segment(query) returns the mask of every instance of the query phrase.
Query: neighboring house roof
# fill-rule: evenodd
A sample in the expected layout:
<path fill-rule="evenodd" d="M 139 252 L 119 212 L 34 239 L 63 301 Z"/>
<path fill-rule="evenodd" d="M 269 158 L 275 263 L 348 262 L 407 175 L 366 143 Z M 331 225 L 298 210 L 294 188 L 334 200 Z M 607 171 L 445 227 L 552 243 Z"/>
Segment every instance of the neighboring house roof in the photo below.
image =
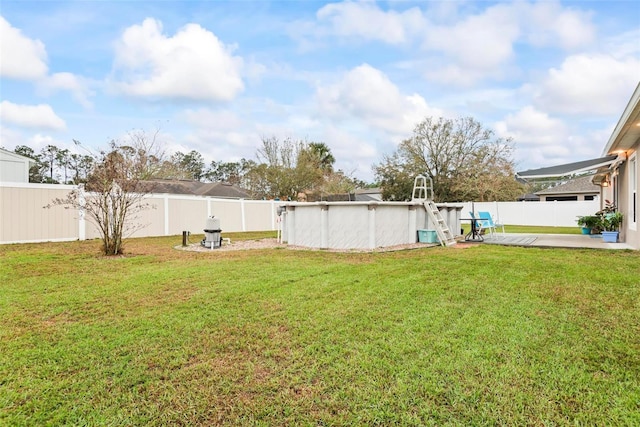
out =
<path fill-rule="evenodd" d="M 225 198 L 232 198 L 245 199 L 250 198 L 249 193 L 237 186 L 229 183 L 221 182 L 217 182 L 215 183 L 207 183 L 202 186 L 196 190 L 196 194 L 204 196 L 216 197 Z"/>
<path fill-rule="evenodd" d="M 0 182 L 6 181 L 9 182 L 22 182 L 29 183 L 29 168 L 36 163 L 33 159 L 2 148 L 0 148 Z"/>
<path fill-rule="evenodd" d="M 540 201 L 540 197 L 535 194 L 531 193 L 527 193 L 517 198 L 518 201 Z"/>
<path fill-rule="evenodd" d="M 15 160 L 16 161 L 27 161 L 31 164 L 35 164 L 36 162 L 34 159 L 21 155 L 12 151 L 7 150 L 2 148 L 0 148 L 0 155 L 4 158 L 10 158 Z"/>
<path fill-rule="evenodd" d="M 599 194 L 600 190 L 600 187 L 592 183 L 592 175 L 577 178 L 560 185 L 534 193 L 539 196 L 541 195 L 562 194 Z"/>
<path fill-rule="evenodd" d="M 355 201 L 382 201 L 382 188 L 366 188 L 364 189 L 357 189 L 354 191 L 355 195 Z"/>
<path fill-rule="evenodd" d="M 618 158 L 617 154 L 599 158 L 559 165 L 537 169 L 517 172 L 517 177 L 525 179 L 560 177 L 588 171 L 610 166 L 611 164 L 615 163 Z"/>
<path fill-rule="evenodd" d="M 229 183 L 220 182 L 210 183 L 206 183 L 198 181 L 172 180 L 167 180 L 158 179 L 143 182 L 148 185 L 151 192 L 158 194 L 164 193 L 171 194 L 183 194 L 205 196 L 222 198 L 245 199 L 251 198 L 248 192 L 237 186 Z"/>

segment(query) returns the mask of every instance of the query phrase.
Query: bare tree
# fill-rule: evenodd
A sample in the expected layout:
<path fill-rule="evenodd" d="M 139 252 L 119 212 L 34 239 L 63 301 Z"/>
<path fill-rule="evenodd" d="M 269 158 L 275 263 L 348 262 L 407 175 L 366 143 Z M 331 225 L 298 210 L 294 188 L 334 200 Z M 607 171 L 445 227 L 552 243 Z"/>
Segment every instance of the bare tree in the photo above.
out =
<path fill-rule="evenodd" d="M 383 187 L 383 196 L 388 200 L 402 200 L 410 198 L 413 180 L 416 175 L 425 174 L 433 178 L 435 200 L 446 201 L 477 200 L 481 201 L 512 200 L 524 190 L 514 179 L 513 152 L 513 141 L 509 139 L 496 138 L 493 132 L 469 117 L 452 120 L 443 118 L 435 119 L 428 117 L 415 127 L 412 137 L 402 142 L 394 154 L 385 157 L 379 165 L 373 167 Z"/>
<path fill-rule="evenodd" d="M 317 190 L 324 184 L 326 177 L 333 173 L 333 164 L 335 160 L 328 146 L 320 142 L 295 141 L 289 138 L 281 140 L 275 137 L 262 138 L 262 146 L 257 152 L 257 158 L 260 163 L 252 167 L 245 175 L 245 182 L 248 188 L 255 197 L 265 197 L 274 198 L 279 197 L 295 199 L 300 192 Z"/>
<path fill-rule="evenodd" d="M 147 224 L 138 223 L 139 213 L 153 206 L 144 202 L 144 198 L 152 189 L 149 183 L 144 181 L 154 177 L 154 173 L 160 169 L 164 155 L 156 141 L 157 131 L 150 136 L 143 132 L 130 133 L 124 142 L 112 141 L 106 149 L 94 155 L 94 164 L 86 184 L 86 193 L 82 187 L 70 192 L 66 197 L 54 199 L 49 206 L 56 205 L 82 210 L 99 229 L 103 244 L 102 248 L 104 255 L 117 255 L 123 252 L 124 239 Z"/>

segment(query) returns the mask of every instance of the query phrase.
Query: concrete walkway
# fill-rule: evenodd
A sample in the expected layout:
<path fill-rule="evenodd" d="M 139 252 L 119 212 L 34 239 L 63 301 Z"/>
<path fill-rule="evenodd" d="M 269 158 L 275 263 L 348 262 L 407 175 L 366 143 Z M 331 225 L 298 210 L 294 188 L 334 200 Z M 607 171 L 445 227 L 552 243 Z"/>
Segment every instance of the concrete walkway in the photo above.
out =
<path fill-rule="evenodd" d="M 626 243 L 607 243 L 603 242 L 601 236 L 597 235 L 590 236 L 586 235 L 558 234 L 543 234 L 495 233 L 492 235 L 484 235 L 485 240 L 484 243 L 491 244 L 525 246 L 548 247 L 581 248 L 608 249 L 634 249 Z"/>

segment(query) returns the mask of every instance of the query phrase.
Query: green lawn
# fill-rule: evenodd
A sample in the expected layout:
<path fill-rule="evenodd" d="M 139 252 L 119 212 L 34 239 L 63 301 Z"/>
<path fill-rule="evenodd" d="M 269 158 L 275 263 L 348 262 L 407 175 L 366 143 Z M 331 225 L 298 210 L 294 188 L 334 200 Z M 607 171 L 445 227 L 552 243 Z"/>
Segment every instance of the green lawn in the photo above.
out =
<path fill-rule="evenodd" d="M 640 425 L 640 253 L 625 251 L 546 249 L 479 245 L 379 253 L 340 253 L 281 249 L 232 252 L 182 252 L 171 248 L 181 242 L 181 237 L 140 239 L 128 241 L 126 257 L 100 257 L 98 241 L 0 246 L 0 425 L 13 425 L 537 425 Z"/>

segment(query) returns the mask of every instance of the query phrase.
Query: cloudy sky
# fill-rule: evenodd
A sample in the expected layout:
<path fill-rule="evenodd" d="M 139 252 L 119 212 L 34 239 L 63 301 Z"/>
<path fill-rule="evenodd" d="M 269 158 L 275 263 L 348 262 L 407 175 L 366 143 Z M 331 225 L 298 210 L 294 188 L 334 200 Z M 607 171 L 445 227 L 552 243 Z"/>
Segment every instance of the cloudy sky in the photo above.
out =
<path fill-rule="evenodd" d="M 373 180 L 372 165 L 391 153 L 421 119 L 428 116 L 471 116 L 503 137 L 512 136 L 516 143 L 516 166 L 520 170 L 598 157 L 640 79 L 640 9 L 634 1 L 532 1 L 504 2 L 482 1 L 357 1 L 335 2 L 303 1 L 3 1 L 0 10 L 0 146 L 10 149 L 25 144 L 38 151 L 48 143 L 76 151 L 72 139 L 97 148 L 134 130 L 153 131 L 158 128 L 168 152 L 198 150 L 208 162 L 254 158 L 262 137 L 275 136 L 326 142 L 337 159 L 336 166 L 360 179 Z"/>

